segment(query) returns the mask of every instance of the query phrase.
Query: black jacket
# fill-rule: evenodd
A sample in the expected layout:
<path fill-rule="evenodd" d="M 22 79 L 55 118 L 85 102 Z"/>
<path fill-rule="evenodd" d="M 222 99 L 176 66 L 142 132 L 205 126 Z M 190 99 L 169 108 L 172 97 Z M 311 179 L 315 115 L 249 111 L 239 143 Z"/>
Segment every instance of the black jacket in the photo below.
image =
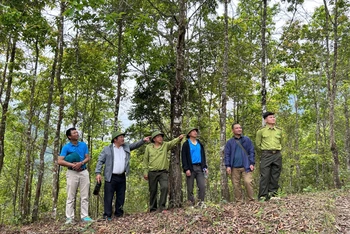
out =
<path fill-rule="evenodd" d="M 193 171 L 192 160 L 190 153 L 190 148 L 188 140 L 186 140 L 182 146 L 182 151 L 181 155 L 182 157 L 182 167 L 184 172 L 186 173 L 187 170 Z M 203 146 L 199 140 L 197 138 L 197 142 L 200 144 L 201 148 L 201 165 L 202 169 L 207 168 L 206 162 L 205 151 Z"/>

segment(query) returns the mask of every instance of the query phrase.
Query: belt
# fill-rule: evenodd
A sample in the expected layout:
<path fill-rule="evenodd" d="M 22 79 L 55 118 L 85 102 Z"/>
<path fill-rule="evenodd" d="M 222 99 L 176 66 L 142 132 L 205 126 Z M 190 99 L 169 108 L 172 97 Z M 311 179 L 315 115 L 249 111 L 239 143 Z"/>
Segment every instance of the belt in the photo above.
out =
<path fill-rule="evenodd" d="M 125 174 L 125 172 L 124 172 L 120 174 L 113 173 L 112 175 L 117 176 L 124 176 Z"/>
<path fill-rule="evenodd" d="M 201 163 L 194 163 L 196 164 L 191 164 L 197 166 L 201 166 Z"/>
<path fill-rule="evenodd" d="M 82 168 L 84 169 L 80 168 L 80 170 L 74 170 L 75 171 L 80 172 L 86 170 L 88 168 Z M 73 170 L 73 169 L 74 168 L 68 167 L 68 170 Z"/>
<path fill-rule="evenodd" d="M 262 150 L 262 152 L 275 154 L 281 151 L 282 150 Z"/>
<path fill-rule="evenodd" d="M 163 169 L 165 170 L 155 170 L 149 172 L 166 172 L 168 170 Z"/>

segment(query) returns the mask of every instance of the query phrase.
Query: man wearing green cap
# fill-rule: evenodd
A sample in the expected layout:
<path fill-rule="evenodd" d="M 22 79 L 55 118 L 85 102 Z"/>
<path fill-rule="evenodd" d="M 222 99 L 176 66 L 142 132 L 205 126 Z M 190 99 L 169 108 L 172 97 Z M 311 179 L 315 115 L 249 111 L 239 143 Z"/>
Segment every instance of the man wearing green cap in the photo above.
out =
<path fill-rule="evenodd" d="M 105 180 L 104 191 L 104 211 L 103 218 L 109 221 L 113 220 L 112 219 L 112 203 L 115 192 L 116 194 L 115 209 L 114 213 L 116 217 L 120 217 L 124 215 L 123 206 L 125 201 L 126 181 L 126 176 L 129 172 L 130 152 L 135 149 L 139 148 L 141 146 L 146 142 L 149 142 L 150 137 L 146 137 L 143 139 L 132 144 L 130 144 L 124 141 L 125 133 L 121 132 L 113 132 L 112 137 L 111 144 L 105 147 L 99 156 L 95 171 L 96 175 L 96 179 L 98 183 L 101 183 L 102 178 L 101 175 L 103 164 L 105 164 L 104 171 Z"/>
<path fill-rule="evenodd" d="M 194 180 L 196 179 L 198 190 L 199 188 L 198 195 L 199 202 L 197 207 L 205 208 L 204 200 L 205 196 L 205 177 L 208 172 L 206 163 L 206 159 L 204 147 L 201 143 L 197 138 L 198 134 L 198 128 L 190 128 L 186 131 L 187 135 L 187 141 L 184 142 L 182 146 L 182 164 L 183 170 L 186 175 L 187 193 L 187 198 L 191 205 L 195 205 L 194 193 L 193 195 Z"/>
<path fill-rule="evenodd" d="M 168 151 L 172 149 L 176 144 L 180 142 L 184 135 L 181 135 L 169 142 L 163 142 L 164 133 L 157 131 L 152 134 L 151 139 L 152 143 L 147 146 L 145 151 L 143 163 L 144 169 L 144 179 L 149 181 L 150 203 L 150 212 L 156 211 L 158 206 L 157 203 L 157 195 L 158 183 L 159 183 L 161 192 L 159 202 L 159 211 L 164 211 L 166 208 L 166 202 L 168 190 L 168 180 L 169 160 L 170 162 Z"/>
<path fill-rule="evenodd" d="M 278 183 L 280 175 L 282 168 L 282 158 L 281 154 L 282 144 L 282 129 L 274 125 L 277 123 L 273 112 L 265 112 L 263 116 L 266 126 L 257 131 L 256 138 L 256 145 L 261 151 L 260 174 L 259 196 L 258 194 L 259 201 L 263 199 L 268 200 L 276 194 L 279 187 Z"/>
<path fill-rule="evenodd" d="M 58 158 L 58 163 L 59 165 L 68 167 L 68 170 L 66 174 L 67 182 L 67 190 L 66 213 L 66 224 L 70 224 L 74 223 L 74 209 L 75 197 L 77 192 L 78 186 L 80 190 L 81 204 L 81 218 L 83 222 L 91 222 L 93 221 L 88 215 L 89 199 L 88 201 L 89 193 L 89 185 L 90 187 L 89 173 L 86 169 L 86 163 L 90 160 L 88 148 L 85 142 L 78 141 L 79 134 L 76 128 L 70 128 L 66 131 L 66 135 L 70 142 L 64 145 Z"/>

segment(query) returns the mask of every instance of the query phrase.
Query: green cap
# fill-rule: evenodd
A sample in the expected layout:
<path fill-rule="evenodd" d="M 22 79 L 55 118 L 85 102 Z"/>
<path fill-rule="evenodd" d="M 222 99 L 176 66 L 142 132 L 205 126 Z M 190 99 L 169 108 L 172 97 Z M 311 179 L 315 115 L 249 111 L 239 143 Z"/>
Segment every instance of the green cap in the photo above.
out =
<path fill-rule="evenodd" d="M 198 131 L 198 129 L 199 128 L 191 127 L 187 129 L 186 133 L 186 137 L 189 138 L 189 134 L 191 131 L 196 130 L 198 134 L 199 129 Z"/>
<path fill-rule="evenodd" d="M 113 143 L 113 140 L 118 137 L 118 136 L 123 135 L 125 136 L 126 134 L 122 132 L 116 131 L 112 133 L 112 136 L 111 143 Z"/>
<path fill-rule="evenodd" d="M 151 137 L 151 141 L 154 142 L 153 140 L 156 136 L 161 135 L 162 135 L 163 138 L 164 136 L 164 134 L 163 133 L 159 131 L 156 131 L 152 133 Z"/>

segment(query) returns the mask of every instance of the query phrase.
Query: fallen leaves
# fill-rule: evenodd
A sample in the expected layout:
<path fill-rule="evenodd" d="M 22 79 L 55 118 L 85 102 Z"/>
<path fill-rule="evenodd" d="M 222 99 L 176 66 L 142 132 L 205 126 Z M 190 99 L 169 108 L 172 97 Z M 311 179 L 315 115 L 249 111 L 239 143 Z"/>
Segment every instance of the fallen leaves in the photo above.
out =
<path fill-rule="evenodd" d="M 61 222 L 43 223 L 36 223 L 15 229 L 8 227 L 0 227 L 0 233 L 117 233 L 220 233 L 298 233 L 302 232 L 313 233 L 346 233 L 350 232 L 350 196 L 345 194 L 340 194 L 336 197 L 329 192 L 314 193 L 297 195 L 293 195 L 277 200 L 273 200 L 266 202 L 256 202 L 238 205 L 230 203 L 222 204 L 208 204 L 208 209 L 201 209 L 179 208 L 170 210 L 166 214 L 158 213 L 141 213 L 129 215 L 122 218 L 114 219 L 109 222 L 105 221 L 95 222 L 90 225 L 79 223 L 74 226 L 66 227 Z"/>

